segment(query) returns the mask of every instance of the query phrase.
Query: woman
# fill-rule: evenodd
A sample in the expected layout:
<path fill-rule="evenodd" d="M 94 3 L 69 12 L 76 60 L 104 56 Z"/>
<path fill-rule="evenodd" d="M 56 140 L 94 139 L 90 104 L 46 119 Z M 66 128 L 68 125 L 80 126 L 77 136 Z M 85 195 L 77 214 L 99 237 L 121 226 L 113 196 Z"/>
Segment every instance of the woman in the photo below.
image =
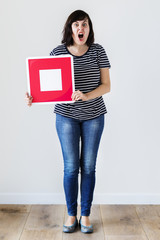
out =
<path fill-rule="evenodd" d="M 103 100 L 102 95 L 110 91 L 110 83 L 109 68 L 111 67 L 108 58 L 104 49 L 100 44 L 94 43 L 94 34 L 91 20 L 88 14 L 80 9 L 70 14 L 64 26 L 62 44 L 53 49 L 50 53 L 50 55 L 72 54 L 74 60 L 75 90 L 71 97 L 76 102 L 71 103 L 55 104 L 54 113 L 56 113 L 56 128 L 62 149 L 64 164 L 64 177 L 63 182 L 68 214 L 68 218 L 63 228 L 63 232 L 73 232 L 78 225 L 77 214 L 78 179 L 79 169 L 81 172 L 81 182 L 80 186 L 81 198 L 81 216 L 79 222 L 82 233 L 89 233 L 93 232 L 93 227 L 90 222 L 89 217 L 92 203 L 95 184 L 95 178 L 96 160 L 100 141 L 104 126 L 104 116 L 107 112 L 106 107 Z M 32 96 L 29 96 L 26 92 L 26 97 L 28 105 L 31 106 L 32 102 Z M 80 147 L 80 139 L 81 141 L 81 150 Z"/>

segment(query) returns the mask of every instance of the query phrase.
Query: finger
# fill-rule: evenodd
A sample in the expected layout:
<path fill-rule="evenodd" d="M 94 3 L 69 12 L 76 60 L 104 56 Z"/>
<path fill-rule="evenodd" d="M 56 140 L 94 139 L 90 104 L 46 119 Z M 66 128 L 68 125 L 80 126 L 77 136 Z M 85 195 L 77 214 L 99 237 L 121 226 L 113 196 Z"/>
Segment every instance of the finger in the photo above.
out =
<path fill-rule="evenodd" d="M 76 100 L 77 100 L 79 96 L 76 96 Z"/>
<path fill-rule="evenodd" d="M 33 104 L 29 102 L 27 105 L 30 106 Z"/>
<path fill-rule="evenodd" d="M 72 99 L 74 99 L 75 100 L 77 95 L 75 94 L 77 93 L 73 93 L 72 95 Z"/>
<path fill-rule="evenodd" d="M 32 102 L 28 97 L 26 100 L 27 103 L 31 103 Z"/>
<path fill-rule="evenodd" d="M 31 96 L 29 96 L 28 92 L 26 92 L 25 99 L 28 99 L 33 100 L 33 97 Z"/>
<path fill-rule="evenodd" d="M 29 95 L 27 91 L 25 95 L 27 97 L 29 97 Z"/>

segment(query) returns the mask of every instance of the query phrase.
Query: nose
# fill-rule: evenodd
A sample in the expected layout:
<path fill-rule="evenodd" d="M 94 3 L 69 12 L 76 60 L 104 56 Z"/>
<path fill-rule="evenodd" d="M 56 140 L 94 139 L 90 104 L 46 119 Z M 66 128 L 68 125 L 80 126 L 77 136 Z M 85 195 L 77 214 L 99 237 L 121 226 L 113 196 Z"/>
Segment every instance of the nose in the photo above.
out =
<path fill-rule="evenodd" d="M 79 30 L 82 31 L 83 29 L 84 28 L 82 24 L 79 25 Z"/>

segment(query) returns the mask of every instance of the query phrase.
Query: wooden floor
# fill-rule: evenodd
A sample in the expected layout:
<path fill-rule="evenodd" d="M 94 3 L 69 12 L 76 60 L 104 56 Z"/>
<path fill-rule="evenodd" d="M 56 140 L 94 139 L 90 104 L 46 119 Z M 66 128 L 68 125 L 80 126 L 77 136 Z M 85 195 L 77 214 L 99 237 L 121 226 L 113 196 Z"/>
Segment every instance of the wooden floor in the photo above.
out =
<path fill-rule="evenodd" d="M 68 234 L 62 232 L 62 226 L 66 219 L 67 216 L 66 205 L 0 205 L 0 240 L 71 240 L 81 240 L 85 239 L 100 240 L 160 240 L 160 205 L 94 205 L 92 206 L 90 218 L 94 228 L 94 233 L 90 234 L 82 234 L 79 228 L 75 233 Z M 80 215 L 80 207 L 78 207 L 78 219 Z"/>

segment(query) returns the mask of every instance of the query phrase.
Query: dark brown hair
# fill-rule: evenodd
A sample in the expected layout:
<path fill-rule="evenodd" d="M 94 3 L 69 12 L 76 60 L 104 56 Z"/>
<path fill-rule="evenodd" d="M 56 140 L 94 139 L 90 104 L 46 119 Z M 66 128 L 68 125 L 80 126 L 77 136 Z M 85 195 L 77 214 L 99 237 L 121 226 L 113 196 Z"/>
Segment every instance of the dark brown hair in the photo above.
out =
<path fill-rule="evenodd" d="M 62 32 L 63 33 L 63 37 L 61 43 L 65 43 L 68 46 L 73 45 L 72 30 L 72 26 L 71 28 L 72 23 L 79 20 L 83 20 L 87 18 L 89 23 L 90 30 L 88 38 L 86 42 L 86 43 L 89 47 L 94 41 L 94 34 L 93 29 L 92 22 L 88 14 L 85 12 L 81 10 L 77 10 L 73 12 L 69 15 L 69 16 L 64 26 L 64 28 Z"/>

